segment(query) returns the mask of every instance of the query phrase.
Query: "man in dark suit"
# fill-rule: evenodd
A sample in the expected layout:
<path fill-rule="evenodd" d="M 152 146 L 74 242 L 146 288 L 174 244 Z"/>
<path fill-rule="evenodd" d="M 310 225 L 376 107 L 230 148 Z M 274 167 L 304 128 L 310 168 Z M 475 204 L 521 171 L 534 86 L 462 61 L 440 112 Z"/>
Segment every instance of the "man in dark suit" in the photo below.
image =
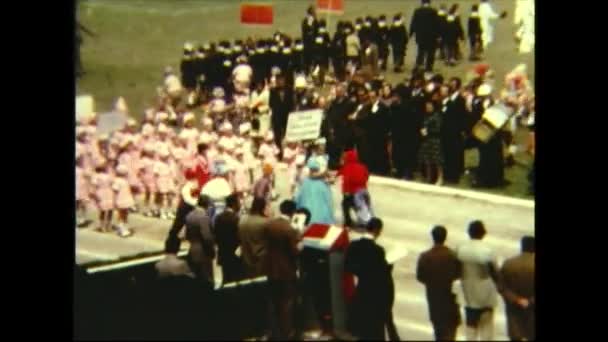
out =
<path fill-rule="evenodd" d="M 353 133 L 348 123 L 348 115 L 352 114 L 356 108 L 356 104 L 347 97 L 345 85 L 339 83 L 336 87 L 336 98 L 330 104 L 327 110 L 327 116 L 329 131 L 327 140 L 329 159 L 328 167 L 333 170 L 337 168 L 340 163 L 342 153 L 353 138 Z"/>
<path fill-rule="evenodd" d="M 453 294 L 452 289 L 453 282 L 461 277 L 462 270 L 462 266 L 454 251 L 444 245 L 447 236 L 447 232 L 445 228 L 441 226 L 435 226 L 431 233 L 434 242 L 434 246 L 420 255 L 417 265 L 417 280 L 426 286 L 426 294 L 429 307 L 429 313 L 430 319 L 433 325 L 436 340 L 447 341 L 451 341 L 455 340 L 457 327 L 461 322 L 460 313 L 455 294 Z"/>
<path fill-rule="evenodd" d="M 342 82 L 345 80 L 346 72 L 346 36 L 344 24 L 340 25 L 333 38 L 331 46 L 331 58 L 334 71 L 336 79 L 340 82 Z"/>
<path fill-rule="evenodd" d="M 524 339 L 530 341 L 535 339 L 535 239 L 531 236 L 524 236 L 521 241 L 521 254 L 505 261 L 502 266 L 500 272 L 501 283 L 500 287 L 500 291 L 505 301 L 505 305 L 507 320 L 508 333 L 511 340 L 520 341 Z"/>
<path fill-rule="evenodd" d="M 415 35 L 418 48 L 418 52 L 416 60 L 416 67 L 420 69 L 424 63 L 426 71 L 432 72 L 439 35 L 439 19 L 436 10 L 430 6 L 430 0 L 422 0 L 422 6 L 415 10 L 410 26 L 410 37 Z"/>
<path fill-rule="evenodd" d="M 369 145 L 371 153 L 368 166 L 371 173 L 382 176 L 388 175 L 389 171 L 388 141 L 390 110 L 385 104 L 381 102 L 378 92 L 379 90 L 376 85 L 369 93 L 370 106 L 364 120 L 364 124 L 369 140 Z"/>
<path fill-rule="evenodd" d="M 243 278 L 243 268 L 241 259 L 235 253 L 239 246 L 238 229 L 238 224 L 239 220 L 238 213 L 240 209 L 240 202 L 237 195 L 233 194 L 226 198 L 226 209 L 216 217 L 213 227 L 214 234 L 218 248 L 218 264 L 221 266 L 223 275 L 223 284 L 239 280 Z"/>
<path fill-rule="evenodd" d="M 279 155 L 279 159 L 282 159 L 282 141 L 283 141 L 287 125 L 289 113 L 293 111 L 294 107 L 294 94 L 291 88 L 286 87 L 284 77 L 280 75 L 276 78 L 277 84 L 276 88 L 272 89 L 269 96 L 269 105 L 272 112 L 271 121 L 275 142 L 280 151 Z"/>
<path fill-rule="evenodd" d="M 296 300 L 297 272 L 297 258 L 300 249 L 298 245 L 299 239 L 299 234 L 291 225 L 291 220 L 296 210 L 296 203 L 290 200 L 285 200 L 280 205 L 280 217 L 267 222 L 264 228 L 264 235 L 267 241 L 267 251 L 263 265 L 264 271 L 268 278 L 268 285 L 270 296 L 270 302 L 273 309 L 274 319 L 278 324 L 278 336 L 272 336 L 280 340 L 293 340 L 295 336 L 294 321 L 294 308 Z"/>
<path fill-rule="evenodd" d="M 303 20 L 301 25 L 302 37 L 304 48 L 304 61 L 305 73 L 309 74 L 312 63 L 314 41 L 317 35 L 318 29 L 318 23 L 314 7 L 310 6 L 307 10 L 307 15 Z"/>
<path fill-rule="evenodd" d="M 379 53 L 379 57 L 380 67 L 382 71 L 386 71 L 387 67 L 389 51 L 389 38 L 390 30 L 388 25 L 387 20 L 385 15 L 381 15 L 378 20 L 377 27 L 377 42 Z"/>
<path fill-rule="evenodd" d="M 355 276 L 356 287 L 354 296 L 349 306 L 348 327 L 351 334 L 362 340 L 384 340 L 385 325 L 390 319 L 391 304 L 394 299 L 394 286 L 391 273 L 391 268 L 386 259 L 384 249 L 375 242 L 382 230 L 383 224 L 379 218 L 372 218 L 367 225 L 367 232 L 358 240 L 350 243 L 345 254 L 344 269 Z"/>
<path fill-rule="evenodd" d="M 464 140 L 466 117 L 467 116 L 465 99 L 461 96 L 461 80 L 455 77 L 450 80 L 449 87 L 449 96 L 444 101 L 442 108 L 441 142 L 444 158 L 444 177 L 446 182 L 453 183 L 458 183 L 461 176 L 464 171 Z"/>
<path fill-rule="evenodd" d="M 393 60 L 393 66 L 395 72 L 403 72 L 404 58 L 406 53 L 406 49 L 408 41 L 408 36 L 406 28 L 401 13 L 394 16 L 392 25 L 390 29 L 390 40 L 392 48 Z"/>

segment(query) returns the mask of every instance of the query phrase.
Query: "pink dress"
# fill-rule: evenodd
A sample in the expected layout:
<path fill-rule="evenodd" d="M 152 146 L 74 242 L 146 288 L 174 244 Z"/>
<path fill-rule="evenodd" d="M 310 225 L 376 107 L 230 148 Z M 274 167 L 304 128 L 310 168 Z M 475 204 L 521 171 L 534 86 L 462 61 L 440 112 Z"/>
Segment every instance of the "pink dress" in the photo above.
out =
<path fill-rule="evenodd" d="M 77 166 L 76 169 L 76 200 L 86 202 L 89 200 L 89 191 L 90 191 L 88 182 L 85 169 Z"/>
<path fill-rule="evenodd" d="M 175 173 L 172 169 L 172 165 L 168 162 L 159 160 L 154 163 L 154 174 L 156 178 L 156 182 L 157 192 L 163 194 L 171 193 L 175 191 Z"/>
<path fill-rule="evenodd" d="M 191 151 L 196 151 L 199 137 L 199 133 L 197 129 L 193 127 L 191 128 L 183 128 L 180 133 L 179 137 L 187 140 L 187 149 Z"/>
<path fill-rule="evenodd" d="M 260 145 L 258 152 L 258 157 L 259 155 L 262 159 L 263 163 L 271 164 L 274 168 L 277 162 L 277 155 L 279 154 L 279 150 L 274 143 L 267 143 L 265 142 Z"/>
<path fill-rule="evenodd" d="M 234 177 L 233 179 L 234 183 L 235 191 L 240 192 L 246 192 L 251 190 L 251 183 L 249 171 L 249 167 L 245 163 L 238 160 L 234 160 L 233 164 L 234 172 Z"/>
<path fill-rule="evenodd" d="M 141 179 L 145 187 L 147 192 L 151 193 L 155 193 L 157 191 L 156 182 L 156 178 L 154 172 L 154 166 L 156 162 L 154 159 L 146 156 L 147 157 L 142 157 L 141 162 Z"/>
<path fill-rule="evenodd" d="M 139 171 L 141 167 L 141 162 L 138 151 L 134 151 L 132 152 L 128 152 L 122 153 L 119 157 L 119 163 L 127 166 L 128 170 L 127 179 L 130 186 L 137 189 L 141 191 L 143 187 L 143 183 L 139 177 Z"/>
<path fill-rule="evenodd" d="M 203 138 L 207 138 L 211 140 L 213 142 L 217 141 L 218 137 L 216 133 L 214 132 L 212 132 L 202 131 L 199 136 L 199 140 L 202 140 Z"/>
<path fill-rule="evenodd" d="M 133 207 L 135 203 L 133 195 L 131 191 L 131 187 L 127 179 L 123 177 L 116 177 L 112 185 L 112 188 L 115 192 L 115 203 L 117 209 L 127 209 Z"/>
<path fill-rule="evenodd" d="M 94 192 L 96 199 L 96 204 L 99 210 L 104 211 L 112 210 L 114 207 L 114 192 L 112 188 L 112 176 L 107 173 L 94 173 L 92 180 L 92 184 L 95 188 Z"/>
<path fill-rule="evenodd" d="M 283 160 L 287 165 L 287 170 L 290 187 L 291 186 L 295 185 L 296 182 L 297 168 L 295 160 L 299 152 L 299 148 L 297 146 L 293 148 L 286 146 L 283 151 Z"/>

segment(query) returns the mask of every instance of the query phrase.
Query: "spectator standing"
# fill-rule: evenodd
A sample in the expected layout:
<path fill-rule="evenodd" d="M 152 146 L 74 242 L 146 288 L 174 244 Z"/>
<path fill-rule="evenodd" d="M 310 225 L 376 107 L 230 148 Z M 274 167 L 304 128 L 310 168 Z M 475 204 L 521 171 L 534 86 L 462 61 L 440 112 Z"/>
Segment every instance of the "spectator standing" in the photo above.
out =
<path fill-rule="evenodd" d="M 226 198 L 226 209 L 216 217 L 213 227 L 213 232 L 218 249 L 218 264 L 222 269 L 222 282 L 224 284 L 242 279 L 243 275 L 243 268 L 241 259 L 236 255 L 236 251 L 239 246 L 238 227 L 239 219 L 238 214 L 240 210 L 240 200 L 237 194 L 232 194 Z"/>
<path fill-rule="evenodd" d="M 469 224 L 468 233 L 471 240 L 458 248 L 457 257 L 462 263 L 462 287 L 465 299 L 466 333 L 467 340 L 472 341 L 480 340 L 485 341 L 494 339 L 494 309 L 497 303 L 497 282 L 498 270 L 494 253 L 483 239 L 486 234 L 486 230 L 482 221 L 474 221 Z"/>
<path fill-rule="evenodd" d="M 457 329 L 461 322 L 460 312 L 456 297 L 452 290 L 453 282 L 461 277 L 462 271 L 462 266 L 456 255 L 457 254 L 445 245 L 445 241 L 447 237 L 447 230 L 442 226 L 435 226 L 431 232 L 434 244 L 432 248 L 420 254 L 417 264 L 417 270 L 416 272 L 418 281 L 425 285 L 426 289 L 426 294 L 429 310 L 429 316 L 432 323 L 435 335 L 435 339 L 439 341 L 451 341 L 455 340 Z"/>
<path fill-rule="evenodd" d="M 299 234 L 291 225 L 291 220 L 296 210 L 295 202 L 288 200 L 281 202 L 280 208 L 280 217 L 267 221 L 263 231 L 267 244 L 267 249 L 265 259 L 263 263 L 264 274 L 268 276 L 268 285 L 270 293 L 270 299 L 274 314 L 273 318 L 278 324 L 278 333 L 275 337 L 281 340 L 293 340 L 295 336 L 294 321 L 294 307 L 296 302 L 297 274 L 297 262 Z"/>
<path fill-rule="evenodd" d="M 248 278 L 258 277 L 264 274 L 263 264 L 266 256 L 267 248 L 267 243 L 264 234 L 264 228 L 268 220 L 266 216 L 267 208 L 267 202 L 262 198 L 256 197 L 253 201 L 249 215 L 242 219 L 238 226 L 238 235 L 240 242 L 240 249 L 245 269 L 245 273 Z"/>
<path fill-rule="evenodd" d="M 464 140 L 466 119 L 467 115 L 465 99 L 461 94 L 461 80 L 457 77 L 450 79 L 449 86 L 449 96 L 444 100 L 442 108 L 441 142 L 441 146 L 444 158 L 444 174 L 446 182 L 457 184 L 464 171 Z"/>
<path fill-rule="evenodd" d="M 423 173 L 426 174 L 427 180 L 428 183 L 432 183 L 434 171 L 436 171 L 437 175 L 436 185 L 443 185 L 443 154 L 441 150 L 440 136 L 441 124 L 441 117 L 434 102 L 428 100 L 425 105 L 425 115 L 420 133 L 422 139 L 419 154 L 420 166 L 423 167 Z"/>
<path fill-rule="evenodd" d="M 430 0 L 422 0 L 422 6 L 415 10 L 410 25 L 410 37 L 415 35 L 418 48 L 418 52 L 416 60 L 416 68 L 421 69 L 424 63 L 425 71 L 432 72 L 440 29 L 437 11 L 430 6 Z"/>
<path fill-rule="evenodd" d="M 211 230 L 210 219 L 208 215 L 208 211 L 211 201 L 209 197 L 203 195 L 199 197 L 197 205 L 186 217 L 185 223 L 186 225 L 186 238 L 190 244 L 190 248 L 188 254 L 187 261 L 190 268 L 196 277 L 213 287 L 214 282 L 213 267 L 213 260 L 215 257 L 214 239 Z"/>
<path fill-rule="evenodd" d="M 521 241 L 521 254 L 505 261 L 502 266 L 500 271 L 501 287 L 501 293 L 505 301 L 505 307 L 506 311 L 508 332 L 510 339 L 516 341 L 525 340 L 530 341 L 535 339 L 535 239 L 531 236 L 524 236 Z"/>

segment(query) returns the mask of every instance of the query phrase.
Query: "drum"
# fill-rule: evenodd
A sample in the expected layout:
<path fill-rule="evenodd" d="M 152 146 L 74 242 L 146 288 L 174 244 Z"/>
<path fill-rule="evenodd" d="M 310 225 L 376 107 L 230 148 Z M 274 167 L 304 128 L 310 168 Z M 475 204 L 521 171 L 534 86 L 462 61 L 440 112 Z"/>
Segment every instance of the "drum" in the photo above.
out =
<path fill-rule="evenodd" d="M 472 130 L 473 136 L 481 142 L 486 143 L 505 125 L 514 114 L 514 109 L 501 103 L 500 103 L 486 109 L 481 118 L 480 121 L 475 124 Z"/>

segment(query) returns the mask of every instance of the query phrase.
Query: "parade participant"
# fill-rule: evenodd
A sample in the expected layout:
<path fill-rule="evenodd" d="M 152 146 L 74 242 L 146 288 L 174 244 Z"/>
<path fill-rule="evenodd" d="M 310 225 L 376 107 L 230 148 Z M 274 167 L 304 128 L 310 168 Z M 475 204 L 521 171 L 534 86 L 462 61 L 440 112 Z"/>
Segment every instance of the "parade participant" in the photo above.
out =
<path fill-rule="evenodd" d="M 236 92 L 244 93 L 250 89 L 251 82 L 253 74 L 253 68 L 248 64 L 248 60 L 246 56 L 242 55 L 236 59 L 237 64 L 232 72 L 234 87 Z"/>
<path fill-rule="evenodd" d="M 449 86 L 449 97 L 445 99 L 442 108 L 441 141 L 441 145 L 444 158 L 444 176 L 446 182 L 457 184 L 464 171 L 464 142 L 466 118 L 467 114 L 465 100 L 461 93 L 461 80 L 456 77 L 450 79 Z"/>
<path fill-rule="evenodd" d="M 507 13 L 504 10 L 499 16 L 493 9 L 488 0 L 480 0 L 479 11 L 479 15 L 482 33 L 481 37 L 483 48 L 485 51 L 491 42 L 492 44 L 494 37 L 494 27 L 492 22 L 499 18 L 501 19 L 506 17 Z"/>
<path fill-rule="evenodd" d="M 237 148 L 234 154 L 236 158 L 233 162 L 234 173 L 233 178 L 234 185 L 235 191 L 239 196 L 240 200 L 246 198 L 251 190 L 251 179 L 250 168 L 247 164 L 244 158 L 244 150 L 241 146 L 241 148 Z"/>
<path fill-rule="evenodd" d="M 230 184 L 229 179 L 231 169 L 223 160 L 219 159 L 214 161 L 215 164 L 213 170 L 214 170 L 212 178 L 204 184 L 201 191 L 201 195 L 209 196 L 211 200 L 210 215 L 212 226 L 214 223 L 215 217 L 221 213 L 225 208 L 226 203 L 225 202 L 226 198 L 234 192 L 234 190 Z"/>
<path fill-rule="evenodd" d="M 198 130 L 195 126 L 195 117 L 193 113 L 186 113 L 183 117 L 183 127 L 178 135 L 181 139 L 185 139 L 187 142 L 187 150 L 192 153 L 196 152 L 196 147 L 200 134 Z"/>
<path fill-rule="evenodd" d="M 453 5 L 450 9 L 446 18 L 445 35 L 446 61 L 447 66 L 454 66 L 458 57 L 458 50 L 459 42 L 464 40 L 464 32 L 457 13 L 458 5 Z"/>
<path fill-rule="evenodd" d="M 208 143 L 217 141 L 218 137 L 217 133 L 214 131 L 213 126 L 214 125 L 213 121 L 210 117 L 206 116 L 204 116 L 201 120 L 202 124 L 202 128 L 198 138 L 200 143 L 201 138 L 202 139 L 208 139 Z"/>
<path fill-rule="evenodd" d="M 337 174 L 337 177 L 342 177 L 342 192 L 343 196 L 342 203 L 342 208 L 344 224 L 346 227 L 353 228 L 355 226 L 350 213 L 351 208 L 356 210 L 355 201 L 355 196 L 361 193 L 367 200 L 365 204 L 367 208 L 371 208 L 371 203 L 367 189 L 367 184 L 369 176 L 369 173 L 366 166 L 359 162 L 357 152 L 354 150 L 346 150 L 343 159 L 344 160 L 343 164 Z M 371 209 L 367 211 L 371 213 Z"/>
<path fill-rule="evenodd" d="M 351 334 L 362 340 L 385 340 L 384 328 L 391 315 L 391 304 L 394 299 L 394 286 L 391 273 L 391 268 L 386 259 L 384 248 L 375 242 L 382 232 L 383 223 L 379 218 L 374 218 L 367 224 L 367 232 L 359 239 L 350 243 L 345 253 L 344 270 L 355 276 L 355 293 L 349 306 L 348 325 Z"/>
<path fill-rule="evenodd" d="M 456 253 L 445 245 L 445 241 L 447 237 L 447 230 L 442 226 L 435 226 L 431 232 L 434 244 L 432 248 L 420 254 L 417 264 L 416 273 L 417 280 L 425 285 L 429 312 L 429 316 L 433 326 L 436 341 L 450 341 L 455 340 L 457 329 L 461 322 L 460 312 L 456 297 L 452 290 L 453 282 L 461 278 L 462 272 L 462 264 L 458 259 Z"/>
<path fill-rule="evenodd" d="M 182 60 L 180 64 L 181 83 L 182 83 L 188 92 L 192 91 L 195 87 L 196 83 L 196 76 L 194 72 L 194 47 L 192 43 L 186 42 L 184 45 L 184 50 Z"/>
<path fill-rule="evenodd" d="M 254 198 L 261 198 L 270 203 L 272 199 L 273 195 L 274 172 L 271 164 L 264 163 L 262 171 L 263 173 L 262 178 L 255 182 L 253 189 L 253 194 Z"/>
<path fill-rule="evenodd" d="M 171 163 L 170 156 L 170 152 L 168 147 L 163 147 L 158 150 L 158 155 L 159 159 L 155 161 L 153 170 L 156 180 L 156 184 L 155 203 L 159 212 L 159 217 L 162 219 L 173 219 L 176 217 L 172 212 L 172 194 L 175 190 L 175 170 Z"/>
<path fill-rule="evenodd" d="M 351 66 L 352 68 L 357 69 L 361 66 L 361 42 L 359 38 L 358 32 L 351 27 L 347 27 L 346 49 L 346 53 L 347 61 Z"/>
<path fill-rule="evenodd" d="M 158 216 L 159 214 L 156 208 L 152 208 L 150 205 L 150 200 L 155 201 L 154 197 L 157 191 L 156 180 L 154 172 L 154 166 L 156 162 L 155 157 L 155 149 L 153 143 L 149 143 L 144 146 L 140 163 L 141 168 L 139 175 L 144 187 L 144 207 L 147 209 L 143 212 L 145 216 Z"/>
<path fill-rule="evenodd" d="M 332 195 L 329 185 L 325 182 L 324 178 L 313 177 L 309 176 L 303 180 L 295 196 L 295 201 L 298 208 L 307 208 L 311 213 L 311 224 L 335 224 Z M 320 170 L 320 165 L 316 159 L 310 159 L 307 164 L 308 169 L 310 170 L 312 175 Z"/>
<path fill-rule="evenodd" d="M 271 337 L 281 340 L 293 340 L 295 336 L 295 310 L 297 297 L 298 261 L 297 257 L 300 251 L 299 244 L 299 234 L 291 225 L 291 220 L 296 210 L 296 204 L 290 200 L 285 200 L 280 205 L 280 217 L 270 220 L 265 224 L 263 232 L 266 243 L 266 251 L 263 263 L 263 273 L 267 275 L 270 295 L 270 303 L 273 309 L 269 312 L 274 313 L 272 321 L 276 321 L 278 326 L 278 335 Z"/>
<path fill-rule="evenodd" d="M 511 340 L 516 341 L 524 340 L 529 341 L 535 340 L 535 240 L 533 236 L 524 236 L 521 240 L 521 254 L 505 261 L 500 270 L 501 277 L 500 290 L 505 302 L 507 321 L 508 334 Z"/>
<path fill-rule="evenodd" d="M 469 46 L 470 54 L 469 61 L 475 61 L 480 59 L 479 57 L 482 47 L 482 32 L 481 23 L 478 10 L 478 5 L 472 5 L 470 15 L 468 21 L 468 27 L 467 32 L 469 40 Z"/>
<path fill-rule="evenodd" d="M 311 75 L 315 81 L 315 85 L 322 87 L 325 81 L 325 76 L 329 69 L 329 58 L 330 46 L 331 42 L 326 37 L 327 33 L 326 28 L 320 27 L 317 35 L 314 40 L 314 44 L 312 48 L 312 70 Z"/>
<path fill-rule="evenodd" d="M 185 219 L 185 237 L 190 246 L 186 260 L 190 269 L 195 275 L 199 279 L 205 282 L 209 287 L 213 287 L 214 283 L 213 266 L 213 260 L 216 257 L 214 235 L 211 230 L 210 219 L 208 215 L 208 211 L 211 200 L 205 196 L 200 196 L 197 204 L 187 215 Z"/>
<path fill-rule="evenodd" d="M 519 42 L 518 51 L 523 54 L 531 52 L 535 44 L 535 2 L 530 0 L 517 0 L 514 15 L 514 24 L 517 28 L 516 34 L 516 38 Z"/>
<path fill-rule="evenodd" d="M 399 13 L 394 16 L 389 35 L 392 49 L 393 61 L 394 72 L 398 73 L 403 72 L 404 60 L 406 53 L 406 49 L 408 41 L 408 37 L 407 30 L 403 21 L 403 16 Z"/>
<path fill-rule="evenodd" d="M 387 69 L 389 50 L 389 37 L 390 31 L 386 19 L 386 15 L 380 15 L 377 25 L 377 43 L 378 47 L 380 68 L 382 71 L 386 71 Z"/>
<path fill-rule="evenodd" d="M 180 100 L 183 91 L 182 84 L 180 80 L 174 72 L 172 68 L 169 66 L 165 68 L 164 79 L 163 83 L 165 88 L 163 89 L 167 96 L 172 106 L 176 107 Z"/>
<path fill-rule="evenodd" d="M 332 64 L 336 80 L 340 82 L 344 82 L 346 75 L 346 33 L 344 29 L 340 27 L 335 34 L 331 43 L 331 56 Z"/>
<path fill-rule="evenodd" d="M 447 50 L 446 38 L 447 24 L 447 10 L 445 4 L 441 4 L 438 11 L 437 10 L 437 15 L 439 23 L 438 28 L 439 28 L 438 35 L 438 42 L 439 60 L 446 60 Z"/>
<path fill-rule="evenodd" d="M 259 157 L 261 164 L 268 164 L 274 167 L 279 159 L 281 159 L 280 153 L 279 149 L 273 140 L 275 140 L 272 132 L 268 132 L 265 137 L 263 143 L 259 146 L 257 156 Z"/>
<path fill-rule="evenodd" d="M 315 140 L 312 146 L 311 153 L 307 161 L 314 160 L 318 163 L 319 167 L 314 177 L 324 178 L 327 174 L 328 168 L 329 157 L 326 152 L 326 138 L 320 138 Z"/>
<path fill-rule="evenodd" d="M 111 231 L 112 213 L 114 206 L 114 193 L 112 189 L 113 176 L 111 174 L 107 161 L 103 161 L 95 167 L 95 173 L 92 177 L 91 185 L 93 194 L 99 215 L 99 226 L 97 230 L 103 232 L 107 232 Z"/>
<path fill-rule="evenodd" d="M 119 164 L 116 168 L 116 176 L 113 181 L 112 188 L 114 190 L 115 202 L 115 208 L 118 212 L 118 218 L 119 222 L 117 226 L 117 232 L 120 237 L 126 237 L 131 236 L 133 232 L 128 227 L 128 217 L 129 211 L 135 204 L 135 202 L 128 179 L 129 173 L 129 168 L 123 164 Z"/>
<path fill-rule="evenodd" d="M 84 226 L 90 222 L 87 218 L 87 210 L 90 200 L 90 170 L 84 167 L 84 153 L 77 153 L 76 156 L 76 212 L 77 218 L 76 225 L 79 227 Z"/>
<path fill-rule="evenodd" d="M 121 153 L 118 158 L 118 164 L 127 167 L 127 179 L 130 186 L 131 193 L 135 199 L 133 205 L 130 209 L 134 212 L 138 212 L 137 202 L 137 198 L 143 191 L 143 185 L 139 176 L 141 166 L 140 153 L 133 139 L 133 138 L 124 140 Z"/>
<path fill-rule="evenodd" d="M 236 194 L 230 194 L 225 201 L 225 210 L 216 216 L 213 226 L 213 233 L 218 249 L 218 264 L 222 269 L 222 284 L 225 284 L 243 279 L 244 277 L 244 271 L 242 262 L 239 256 L 236 255 L 236 251 L 239 246 L 238 228 L 240 207 L 240 197 Z"/>
<path fill-rule="evenodd" d="M 465 298 L 466 332 L 467 340 L 472 341 L 481 340 L 486 341 L 494 339 L 494 308 L 497 303 L 497 294 L 498 270 L 495 253 L 486 241 L 482 241 L 486 234 L 486 230 L 482 221 L 474 221 L 469 224 L 468 233 L 471 240 L 459 247 L 456 252 L 458 258 L 462 264 L 462 288 Z"/>
<path fill-rule="evenodd" d="M 304 63 L 304 44 L 302 40 L 303 39 L 297 38 L 299 39 L 295 39 L 293 49 L 293 69 L 294 73 L 300 74 L 305 72 Z"/>
<path fill-rule="evenodd" d="M 439 21 L 437 11 L 430 6 L 430 0 L 422 0 L 422 6 L 416 9 L 412 17 L 409 33 L 410 33 L 410 37 L 414 35 L 416 36 L 416 42 L 418 46 L 418 51 L 416 61 L 416 69 L 422 69 L 423 65 L 427 72 L 431 72 L 433 69 L 435 54 L 437 47 L 437 40 L 440 32 Z"/>
<path fill-rule="evenodd" d="M 310 71 L 312 63 L 314 42 L 318 31 L 318 24 L 314 7 L 310 6 L 307 10 L 307 15 L 303 20 L 301 26 L 302 37 L 304 48 L 304 67 L 305 73 L 311 72 Z"/>
<path fill-rule="evenodd" d="M 287 174 L 288 180 L 290 187 L 291 193 L 293 196 L 296 184 L 297 170 L 296 161 L 297 157 L 300 152 L 300 148 L 297 141 L 287 141 L 284 150 L 283 157 L 282 161 L 287 165 Z"/>
<path fill-rule="evenodd" d="M 443 183 L 443 168 L 444 158 L 442 153 L 440 140 L 441 124 L 441 115 L 433 101 L 427 101 L 425 105 L 425 116 L 420 130 L 421 140 L 419 155 L 420 166 L 423 168 L 423 173 L 426 177 L 426 182 L 433 183 L 434 175 L 436 172 L 437 176 L 435 184 L 441 186 Z"/>
<path fill-rule="evenodd" d="M 271 110 L 271 121 L 275 144 L 279 149 L 279 159 L 282 159 L 282 152 L 280 149 L 284 137 L 288 119 L 288 115 L 294 110 L 294 97 L 293 90 L 285 85 L 285 80 L 283 76 L 279 75 L 277 78 L 277 88 L 270 90 L 269 103 Z"/>
<path fill-rule="evenodd" d="M 168 236 L 165 242 L 165 253 L 171 253 L 176 254 L 179 250 L 180 241 L 178 236 L 185 223 L 185 220 L 188 214 L 194 209 L 198 202 L 200 197 L 201 187 L 199 184 L 195 170 L 192 168 L 186 170 L 184 174 L 186 181 L 182 186 L 180 190 L 180 199 L 177 207 L 176 216 L 169 231 Z"/>

